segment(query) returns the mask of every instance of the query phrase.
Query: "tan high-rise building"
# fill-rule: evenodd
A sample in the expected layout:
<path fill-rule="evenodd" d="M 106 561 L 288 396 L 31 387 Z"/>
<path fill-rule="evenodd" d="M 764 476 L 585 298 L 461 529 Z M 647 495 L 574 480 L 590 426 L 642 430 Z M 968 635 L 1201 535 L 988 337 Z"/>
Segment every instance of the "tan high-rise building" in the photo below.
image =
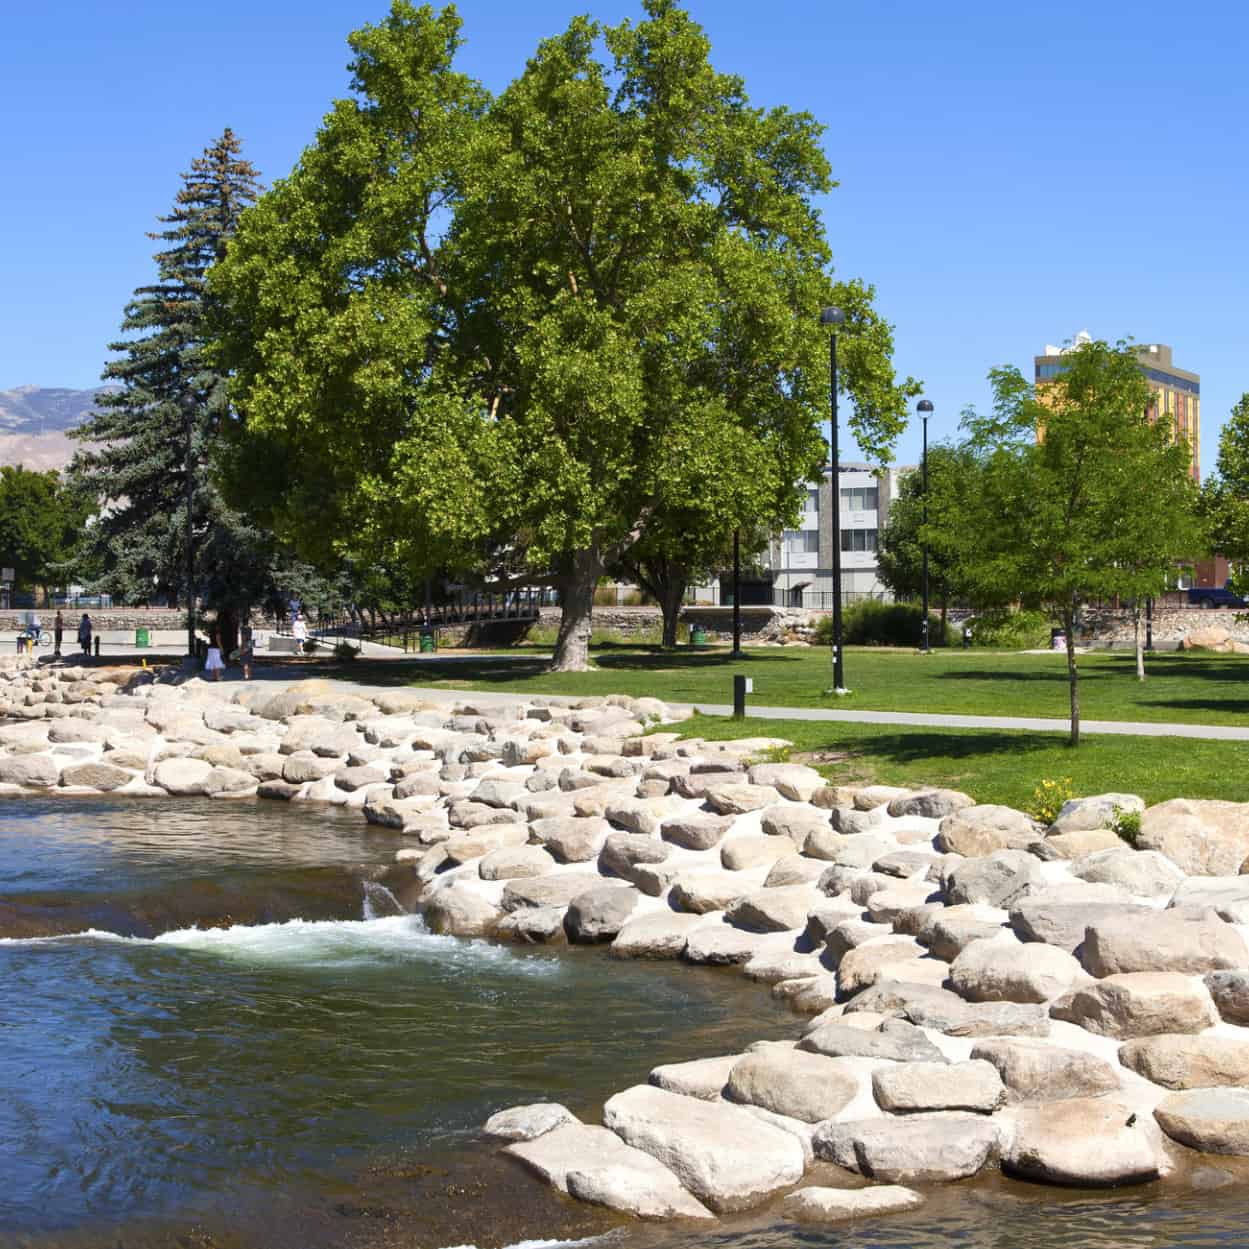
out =
<path fill-rule="evenodd" d="M 1194 480 L 1200 481 L 1200 375 L 1176 367 L 1173 363 L 1172 347 L 1163 343 L 1136 347 L 1136 353 L 1152 394 L 1149 416 L 1152 421 L 1161 413 L 1170 419 L 1177 433 L 1187 440 L 1190 450 L 1191 472 Z M 1067 349 L 1047 344 L 1043 355 L 1034 357 L 1036 382 L 1040 384 L 1057 376 L 1064 369 L 1062 357 Z M 1087 331 L 1081 331 L 1073 340 L 1073 348 L 1091 340 Z"/>

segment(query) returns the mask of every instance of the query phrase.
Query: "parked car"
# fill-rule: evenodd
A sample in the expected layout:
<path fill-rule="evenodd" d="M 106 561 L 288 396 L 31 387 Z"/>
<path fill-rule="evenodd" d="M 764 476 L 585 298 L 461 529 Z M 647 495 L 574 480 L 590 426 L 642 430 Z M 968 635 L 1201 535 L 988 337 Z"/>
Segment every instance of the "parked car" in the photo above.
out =
<path fill-rule="evenodd" d="M 1225 607 L 1242 608 L 1249 607 L 1249 600 L 1233 592 L 1230 580 L 1221 587 L 1189 587 L 1186 591 L 1189 603 L 1205 609 Z"/>

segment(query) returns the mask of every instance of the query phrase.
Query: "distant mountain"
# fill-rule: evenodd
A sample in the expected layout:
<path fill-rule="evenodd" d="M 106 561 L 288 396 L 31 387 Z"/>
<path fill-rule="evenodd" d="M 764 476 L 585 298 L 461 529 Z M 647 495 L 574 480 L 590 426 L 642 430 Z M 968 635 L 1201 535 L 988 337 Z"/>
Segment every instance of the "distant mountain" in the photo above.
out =
<path fill-rule="evenodd" d="M 84 390 L 24 385 L 8 390 L 0 390 L 0 435 L 42 435 L 65 432 L 79 425 L 93 409 L 97 394 L 116 387 L 101 387 Z"/>

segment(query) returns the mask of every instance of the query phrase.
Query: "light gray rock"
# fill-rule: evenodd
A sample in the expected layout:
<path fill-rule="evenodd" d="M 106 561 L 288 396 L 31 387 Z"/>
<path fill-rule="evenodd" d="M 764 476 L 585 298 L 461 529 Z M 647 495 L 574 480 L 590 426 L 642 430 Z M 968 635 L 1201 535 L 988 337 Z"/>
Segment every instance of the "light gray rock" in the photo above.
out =
<path fill-rule="evenodd" d="M 529 1141 L 562 1126 L 579 1123 L 576 1117 L 565 1107 L 557 1103 L 536 1103 L 514 1107 L 495 1113 L 484 1123 L 482 1131 L 486 1135 L 511 1141 Z"/>
<path fill-rule="evenodd" d="M 1198 1036 L 1162 1034 L 1130 1041 L 1119 1048 L 1119 1059 L 1122 1064 L 1152 1082 L 1174 1090 L 1183 1090 L 1213 1086 L 1249 1086 L 1249 1040 L 1225 1036 L 1204 1035 Z"/>
<path fill-rule="evenodd" d="M 850 1103 L 858 1092 L 859 1080 L 853 1071 L 837 1060 L 816 1053 L 778 1047 L 767 1047 L 745 1055 L 732 1067 L 726 1083 L 725 1094 L 732 1101 L 758 1106 L 775 1113 L 809 1123 L 816 1123 L 835 1116 Z"/>
<path fill-rule="evenodd" d="M 861 920 L 862 910 L 849 899 L 845 898 L 820 899 L 808 912 L 805 935 L 814 947 L 825 943 L 832 931 L 848 919 Z"/>
<path fill-rule="evenodd" d="M 1088 797 L 1068 799 L 1063 805 L 1049 830 L 1050 835 L 1062 835 L 1075 832 L 1112 829 L 1121 813 L 1143 813 L 1146 804 L 1138 795 L 1123 793 L 1107 793 Z"/>
<path fill-rule="evenodd" d="M 916 816 L 926 818 L 941 819 L 975 805 L 969 796 L 961 792 L 947 789 L 930 789 L 893 797 L 888 803 L 888 814 L 893 817 Z"/>
<path fill-rule="evenodd" d="M 524 908 L 504 915 L 498 924 L 494 935 L 502 939 L 534 944 L 560 943 L 565 937 L 564 919 L 566 912 L 565 906 L 556 906 Z"/>
<path fill-rule="evenodd" d="M 717 816 L 699 812 L 694 814 L 673 816 L 664 820 L 660 828 L 660 835 L 664 841 L 693 850 L 710 849 L 719 843 L 733 822 L 733 816 Z"/>
<path fill-rule="evenodd" d="M 1146 925 L 1134 917 L 1113 917 L 1092 923 L 1087 927 L 1081 955 L 1084 967 L 1096 977 L 1145 971 L 1176 972 L 1199 975 L 1213 971 L 1249 968 L 1249 949 L 1236 929 L 1211 913 L 1201 918 L 1188 918 L 1176 912 L 1160 912 L 1151 917 Z"/>
<path fill-rule="evenodd" d="M 1249 1091 L 1241 1088 L 1204 1088 L 1170 1094 L 1159 1103 L 1154 1112 L 1157 1122 L 1170 1138 L 1199 1152 L 1249 1157 Z"/>
<path fill-rule="evenodd" d="M 191 796 L 202 795 L 206 792 L 205 785 L 213 770 L 212 765 L 204 761 L 186 758 L 165 759 L 154 769 L 154 783 L 174 796 Z"/>
<path fill-rule="evenodd" d="M 886 815 L 883 807 L 878 807 L 868 810 L 862 810 L 852 806 L 838 806 L 831 809 L 831 827 L 837 832 L 850 837 L 877 830 L 882 826 Z"/>
<path fill-rule="evenodd" d="M 733 1067 L 743 1058 L 742 1054 L 733 1054 L 658 1066 L 649 1073 L 648 1082 L 667 1091 L 707 1101 L 720 1101 Z"/>
<path fill-rule="evenodd" d="M 744 964 L 759 953 L 767 939 L 765 935 L 737 928 L 726 923 L 707 922 L 691 930 L 681 956 L 685 961 L 697 964 L 726 965 Z"/>
<path fill-rule="evenodd" d="M 1152 1139 L 1129 1106 L 1108 1098 L 1071 1098 L 1022 1109 L 1016 1119 L 1014 1134 L 1002 1157 L 1002 1170 L 1031 1180 L 1088 1187 L 1144 1183 L 1156 1178 L 1159 1172 L 1159 1159 Z"/>
<path fill-rule="evenodd" d="M 1097 851 L 1077 861 L 1071 869 L 1075 877 L 1092 882 L 1119 886 L 1133 895 L 1151 898 L 1172 897 L 1184 878 L 1183 873 L 1168 859 L 1158 852 L 1147 850 L 1138 851 L 1126 846 L 1113 849 Z"/>
<path fill-rule="evenodd" d="M 737 874 L 727 872 L 707 871 L 703 872 L 681 872 L 673 882 L 670 895 L 673 906 L 681 910 L 702 914 L 726 909 L 732 902 L 754 889 Z"/>
<path fill-rule="evenodd" d="M 614 883 L 605 883 L 574 897 L 570 902 L 565 920 L 565 927 L 569 937 L 573 942 L 585 944 L 607 942 L 613 940 L 632 914 L 639 896 L 635 889 L 620 887 Z"/>
<path fill-rule="evenodd" d="M 720 1213 L 750 1208 L 801 1179 L 804 1168 L 803 1148 L 792 1135 L 760 1121 L 740 1107 L 688 1098 L 649 1086 L 635 1086 L 610 1098 L 604 1107 L 603 1122 L 629 1144 L 648 1153 L 673 1171 L 684 1187 L 713 1211 Z"/>
<path fill-rule="evenodd" d="M 1227 1022 L 1242 1025 L 1249 1024 L 1249 971 L 1217 971 L 1204 977 L 1204 982 L 1222 1019 Z"/>
<path fill-rule="evenodd" d="M 949 978 L 954 990 L 969 1001 L 978 1002 L 1002 1001 L 1028 1003 L 1044 1003 L 1060 997 L 1076 983 L 1084 979 L 1081 966 L 1073 956 L 1058 948 L 1040 943 L 1021 943 L 1009 932 L 989 939 L 975 941 L 965 947 L 951 965 Z"/>
<path fill-rule="evenodd" d="M 1050 1011 L 1053 1018 L 1075 1023 L 1096 1034 L 1124 1039 L 1168 1033 L 1196 1034 L 1217 1022 L 1218 1016 L 1208 991 L 1202 983 L 1179 973 L 1142 973 L 1114 975 L 1076 988 L 1052 1005 Z"/>
<path fill-rule="evenodd" d="M 980 858 L 1002 850 L 1025 850 L 1043 838 L 1041 826 L 1024 813 L 1000 804 L 966 805 L 944 815 L 934 844 L 941 852 L 961 854 L 970 858 Z"/>
<path fill-rule="evenodd" d="M 891 852 L 875 860 L 871 866 L 873 871 L 902 879 L 911 879 L 918 876 L 926 880 L 933 881 L 941 879 L 939 869 L 943 863 L 947 861 L 945 857 L 925 849 L 911 849 Z"/>
<path fill-rule="evenodd" d="M 1046 860 L 1065 860 L 1076 861 L 1098 851 L 1120 848 L 1123 844 L 1117 834 L 1107 829 L 1098 829 L 1048 835 L 1043 842 L 1031 847 L 1031 852 Z"/>
<path fill-rule="evenodd" d="M 1183 880 L 1177 888 L 1169 905 L 1171 909 L 1191 914 L 1211 910 L 1228 923 L 1249 924 L 1249 875 L 1234 877 L 1194 877 Z"/>
<path fill-rule="evenodd" d="M 558 906 L 567 907 L 574 897 L 602 884 L 612 884 L 596 874 L 587 872 L 568 872 L 526 879 L 510 880 L 504 887 L 501 901 L 502 909 L 510 913 L 520 909 Z M 621 881 L 616 887 L 627 888 Z"/>
<path fill-rule="evenodd" d="M 843 955 L 838 965 L 837 974 L 839 996 L 849 997 L 874 984 L 883 977 L 887 976 L 892 965 L 911 962 L 925 953 L 913 937 L 883 937 L 857 946 Z"/>
<path fill-rule="evenodd" d="M 1112 887 L 1087 884 L 1075 889 L 1056 887 L 1040 891 L 1022 899 L 1010 908 L 1009 920 L 1012 929 L 1021 940 L 1045 942 L 1073 954 L 1081 946 L 1088 926 L 1121 916 L 1143 922 L 1158 914 L 1153 908 L 1132 903 L 1122 892 Z M 1082 896 L 1088 890 L 1101 892 Z"/>
<path fill-rule="evenodd" d="M 721 865 L 728 871 L 740 871 L 763 865 L 771 864 L 792 853 L 792 844 L 788 840 L 763 834 L 747 834 L 729 839 L 720 846 Z"/>
<path fill-rule="evenodd" d="M 998 1132 L 992 1121 L 982 1116 L 960 1112 L 943 1112 L 823 1124 L 817 1130 L 813 1141 L 816 1156 L 879 1181 L 891 1184 L 916 1184 L 949 1182 L 974 1176 L 993 1160 L 998 1150 Z"/>
<path fill-rule="evenodd" d="M 813 807 L 784 804 L 765 808 L 761 813 L 760 823 L 763 833 L 769 836 L 788 837 L 797 848 L 801 849 L 810 833 L 830 830 L 828 813 Z"/>
<path fill-rule="evenodd" d="M 905 1062 L 879 1068 L 872 1073 L 873 1094 L 883 1110 L 898 1114 L 954 1110 L 991 1114 L 1004 1104 L 1007 1093 L 995 1067 L 987 1061 L 973 1060 L 964 1062 Z"/>
<path fill-rule="evenodd" d="M 959 956 L 964 949 L 975 941 L 999 936 L 1008 931 L 1002 925 L 980 918 L 969 908 L 957 908 L 949 907 L 935 912 L 925 918 L 915 934 L 921 945 L 925 945 L 933 957 L 952 962 Z"/>
<path fill-rule="evenodd" d="M 670 857 L 671 849 L 667 844 L 651 836 L 616 832 L 607 836 L 600 851 L 598 861 L 599 871 L 632 881 L 637 865 L 648 865 L 662 862 Z"/>
<path fill-rule="evenodd" d="M 769 785 L 755 785 L 730 782 L 708 784 L 704 795 L 705 801 L 712 810 L 721 815 L 739 815 L 762 809 L 778 802 L 781 796 L 777 789 Z"/>
<path fill-rule="evenodd" d="M 983 904 L 1006 909 L 1033 891 L 1042 881 L 1040 864 L 1034 856 L 1022 850 L 1005 849 L 991 852 L 987 857 L 964 860 L 955 864 L 944 875 L 943 884 L 947 901 L 953 905 Z"/>
<path fill-rule="evenodd" d="M 857 1189 L 847 1189 L 810 1186 L 791 1192 L 781 1202 L 781 1212 L 784 1217 L 800 1222 L 823 1223 L 845 1221 L 914 1209 L 923 1203 L 923 1195 L 913 1190 L 899 1185 L 879 1185 Z"/>
<path fill-rule="evenodd" d="M 804 928 L 808 911 L 818 896 L 811 885 L 798 884 L 782 887 L 770 887 L 752 892 L 732 902 L 726 910 L 726 919 L 736 926 L 760 932 L 777 932 Z"/>
<path fill-rule="evenodd" d="M 282 778 L 290 783 L 299 785 L 320 780 L 335 773 L 340 767 L 335 759 L 325 759 L 307 753 L 288 756 L 283 766 Z"/>
<path fill-rule="evenodd" d="M 388 778 L 382 770 L 369 766 L 341 768 L 333 774 L 335 786 L 349 792 L 375 785 L 386 783 Z"/>
<path fill-rule="evenodd" d="M 830 827 L 817 827 L 808 832 L 801 846 L 801 854 L 822 863 L 839 862 L 843 855 L 848 855 L 857 860 L 861 860 L 863 856 L 861 851 L 857 852 L 852 848 L 852 839 L 841 833 L 833 831 Z"/>
<path fill-rule="evenodd" d="M 1140 830 L 1135 843 L 1138 849 L 1160 851 L 1187 875 L 1232 876 L 1239 874 L 1249 853 L 1249 804 L 1212 800 L 1195 800 L 1178 798 L 1147 808 L 1141 818 Z"/>
<path fill-rule="evenodd" d="M 232 796 L 249 795 L 256 791 L 258 783 L 255 777 L 248 772 L 223 766 L 214 766 L 203 784 L 203 791 L 206 796 L 215 798 Z"/>
<path fill-rule="evenodd" d="M 856 1057 L 887 1060 L 900 1063 L 921 1062 L 932 1064 L 946 1061 L 940 1050 L 932 1043 L 921 1029 L 899 1020 L 890 1021 L 896 1026 L 887 1031 L 866 1031 L 837 1020 L 830 1020 L 811 1030 L 798 1043 L 798 1049 L 834 1057 Z"/>
<path fill-rule="evenodd" d="M 1008 1104 L 1025 1104 L 1084 1097 L 1094 1097 L 1120 1089 L 1120 1079 L 1109 1063 L 1084 1051 L 1059 1047 L 1030 1039 L 992 1037 L 976 1042 L 971 1051 L 971 1059 L 991 1062 L 1005 1086 Z"/>
<path fill-rule="evenodd" d="M 752 766 L 748 773 L 750 783 L 757 786 L 774 787 L 784 798 L 807 804 L 816 791 L 824 787 L 825 781 L 817 771 L 804 765 L 788 763 L 765 763 Z"/>
<path fill-rule="evenodd" d="M 541 846 L 529 845 L 503 846 L 490 851 L 481 858 L 478 869 L 482 880 L 505 880 L 538 877 L 552 872 L 556 866 L 553 858 Z"/>
<path fill-rule="evenodd" d="M 132 773 L 124 768 L 112 765 L 106 762 L 90 762 L 79 764 L 71 764 L 61 771 L 59 779 L 62 786 L 85 787 L 104 792 L 115 790 L 128 783 L 132 778 Z M 255 784 L 254 778 L 248 776 L 249 784 Z"/>
<path fill-rule="evenodd" d="M 880 927 L 861 918 L 841 919 L 825 937 L 825 944 L 830 960 L 837 966 L 850 951 L 871 942 L 875 942 L 881 939 Z M 907 954 L 898 954 L 898 959 L 914 957 L 914 952 Z"/>
<path fill-rule="evenodd" d="M 530 821 L 530 833 L 560 862 L 588 862 L 597 858 L 610 831 L 610 825 L 602 818 L 555 817 Z"/>
<path fill-rule="evenodd" d="M 606 1205 L 644 1217 L 708 1217 L 708 1212 L 684 1190 L 671 1172 L 653 1158 L 623 1143 L 616 1134 L 603 1127 L 568 1123 L 534 1139 L 511 1144 L 503 1150 L 558 1190 L 583 1200 Z"/>
<path fill-rule="evenodd" d="M 501 916 L 498 908 L 480 895 L 465 888 L 452 885 L 422 899 L 425 922 L 431 932 L 459 936 L 487 936 L 493 932 Z"/>
<path fill-rule="evenodd" d="M 678 958 L 684 950 L 691 930 L 698 925 L 706 922 L 700 914 L 681 913 L 665 910 L 631 917 L 617 935 L 611 946 L 611 955 L 620 958 Z"/>
<path fill-rule="evenodd" d="M 893 839 L 884 835 L 863 834 L 846 838 L 833 849 L 832 838 L 843 836 L 840 834 L 821 835 L 820 845 L 830 847 L 829 853 L 834 853 L 835 857 L 831 861 L 843 868 L 868 869 L 876 859 L 898 847 Z M 809 838 L 803 853 L 813 854 L 813 838 Z"/>
<path fill-rule="evenodd" d="M 798 854 L 792 854 L 777 860 L 770 869 L 764 883 L 765 889 L 772 889 L 798 885 L 816 886 L 825 869 L 825 865 Z M 812 897 L 821 901 L 825 900 L 813 887 Z"/>
<path fill-rule="evenodd" d="M 872 923 L 895 925 L 901 915 L 938 898 L 940 894 L 931 883 L 925 880 L 894 880 L 892 884 L 873 892 L 866 902 L 866 914 Z"/>
<path fill-rule="evenodd" d="M 978 1037 L 989 1036 L 1047 1036 L 1050 1029 L 1045 1008 L 1039 1005 L 1000 1002 L 971 1004 L 949 990 L 931 985 L 882 979 L 847 1003 L 846 1012 L 866 1011 L 905 1019 L 914 1024 L 954 1036 Z"/>

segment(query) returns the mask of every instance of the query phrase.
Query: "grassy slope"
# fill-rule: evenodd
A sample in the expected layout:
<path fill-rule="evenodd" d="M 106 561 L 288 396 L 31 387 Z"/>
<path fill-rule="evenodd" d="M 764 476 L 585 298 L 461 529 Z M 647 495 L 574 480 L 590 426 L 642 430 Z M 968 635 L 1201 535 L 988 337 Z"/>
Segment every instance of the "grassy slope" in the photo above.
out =
<path fill-rule="evenodd" d="M 828 652 L 822 649 L 757 649 L 734 661 L 723 651 L 665 653 L 650 648 L 603 648 L 593 654 L 598 671 L 581 674 L 545 674 L 543 658 L 422 665 L 407 677 L 414 683 L 546 693 L 587 694 L 623 693 L 699 703 L 730 703 L 734 673 L 752 676 L 756 705 L 1065 718 L 1069 710 L 1064 656 L 1057 654 L 1030 655 L 955 650 L 924 656 L 908 651 L 865 649 L 847 652 L 846 672 L 852 695 L 834 700 L 822 692 L 831 685 Z M 1175 654 L 1150 656 L 1148 681 L 1137 682 L 1130 653 L 1101 653 L 1080 659 L 1082 711 L 1086 719 L 1223 724 L 1249 724 L 1249 658 L 1238 656 Z"/>

